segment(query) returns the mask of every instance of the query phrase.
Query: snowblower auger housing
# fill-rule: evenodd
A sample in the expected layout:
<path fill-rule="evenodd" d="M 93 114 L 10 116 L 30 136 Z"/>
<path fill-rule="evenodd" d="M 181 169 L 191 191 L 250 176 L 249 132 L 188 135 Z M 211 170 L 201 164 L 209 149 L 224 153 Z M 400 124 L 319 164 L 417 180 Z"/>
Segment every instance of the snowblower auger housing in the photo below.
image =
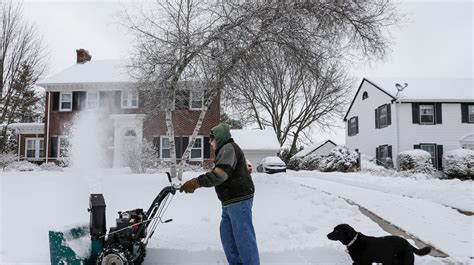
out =
<path fill-rule="evenodd" d="M 170 175 L 167 173 L 169 181 L 171 185 L 164 187 L 158 195 L 153 201 L 147 212 L 139 208 L 122 212 L 118 212 L 118 217 L 116 220 L 116 226 L 109 229 L 109 233 L 106 233 L 105 214 L 105 201 L 102 194 L 91 194 L 90 199 L 90 231 L 92 243 L 91 254 L 91 264 L 116 265 L 134 265 L 141 264 L 144 260 L 146 253 L 146 245 L 153 234 L 158 224 L 170 222 L 171 220 L 162 221 L 162 217 L 170 201 L 169 198 L 176 193 L 180 186 L 172 184 Z"/>

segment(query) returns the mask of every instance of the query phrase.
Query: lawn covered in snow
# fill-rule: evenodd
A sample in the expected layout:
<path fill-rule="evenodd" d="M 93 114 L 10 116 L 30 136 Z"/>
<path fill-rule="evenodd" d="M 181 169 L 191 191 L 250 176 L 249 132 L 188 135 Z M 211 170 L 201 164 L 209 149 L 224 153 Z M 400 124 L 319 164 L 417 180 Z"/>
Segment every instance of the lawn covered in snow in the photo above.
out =
<path fill-rule="evenodd" d="M 447 252 L 452 258 L 416 257 L 416 264 L 474 263 L 469 257 L 473 257 L 473 217 L 451 213 L 445 205 L 472 211 L 474 189 L 472 182 L 446 181 L 419 179 L 406 179 L 374 176 L 357 173 L 348 173 L 290 172 L 272 175 L 253 173 L 256 190 L 253 213 L 262 264 L 352 264 L 343 244 L 328 240 L 326 236 L 336 224 L 347 223 L 367 235 L 379 236 L 388 235 L 379 226 L 361 213 L 356 206 L 348 204 L 342 197 L 354 201 L 409 232 Z M 88 199 L 91 192 L 103 192 L 107 208 L 107 227 L 114 226 L 117 211 L 138 208 L 147 208 L 159 191 L 168 184 L 165 174 L 132 174 L 126 169 L 115 170 L 111 169 L 95 172 L 93 176 L 67 169 L 63 172 L 35 171 L 31 172 L 0 172 L 1 206 L 1 226 L 0 264 L 49 264 L 48 231 L 76 223 L 88 223 Z M 221 208 L 213 189 L 202 188 L 191 194 L 175 194 L 164 219 L 172 218 L 173 222 L 159 226 L 148 246 L 148 254 L 144 264 L 226 264 L 218 232 Z M 419 222 L 458 226 L 464 229 L 461 235 L 457 229 L 450 229 L 429 227 L 427 232 Z M 418 201 L 418 211 L 412 212 L 410 199 Z M 197 172 L 185 172 L 185 179 L 197 176 Z M 436 216 L 436 220 L 424 218 Z"/>

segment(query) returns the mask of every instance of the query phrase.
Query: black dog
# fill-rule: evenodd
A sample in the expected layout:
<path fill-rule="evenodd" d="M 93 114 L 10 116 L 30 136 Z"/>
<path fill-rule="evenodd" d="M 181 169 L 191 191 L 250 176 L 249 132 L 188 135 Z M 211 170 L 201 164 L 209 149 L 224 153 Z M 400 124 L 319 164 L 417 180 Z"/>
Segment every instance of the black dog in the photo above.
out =
<path fill-rule="evenodd" d="M 397 236 L 373 237 L 367 236 L 355 231 L 349 224 L 341 224 L 336 226 L 332 232 L 326 236 L 331 240 L 338 241 L 347 246 L 348 252 L 352 259 L 354 264 L 365 265 L 369 265 L 373 263 L 380 263 L 392 265 L 398 264 L 403 265 L 410 265 L 414 264 L 414 254 L 419 255 L 426 255 L 431 251 L 431 247 L 428 246 L 421 249 L 414 248 L 407 240 Z"/>

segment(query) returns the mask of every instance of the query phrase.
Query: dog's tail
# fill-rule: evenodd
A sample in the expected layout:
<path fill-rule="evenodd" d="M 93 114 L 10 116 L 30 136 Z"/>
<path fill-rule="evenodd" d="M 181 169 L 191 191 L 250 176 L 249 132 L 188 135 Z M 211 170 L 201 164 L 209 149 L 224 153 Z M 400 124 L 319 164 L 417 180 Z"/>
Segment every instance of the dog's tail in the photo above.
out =
<path fill-rule="evenodd" d="M 425 248 L 417 249 L 417 248 L 412 246 L 413 252 L 417 255 L 421 256 L 429 254 L 431 250 L 431 247 L 429 246 L 423 247 Z"/>

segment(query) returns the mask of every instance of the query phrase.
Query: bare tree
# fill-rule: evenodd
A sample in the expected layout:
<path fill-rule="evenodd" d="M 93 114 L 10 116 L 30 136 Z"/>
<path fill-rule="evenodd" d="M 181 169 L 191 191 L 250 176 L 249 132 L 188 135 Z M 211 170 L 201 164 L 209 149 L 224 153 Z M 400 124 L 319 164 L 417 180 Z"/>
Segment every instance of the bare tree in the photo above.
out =
<path fill-rule="evenodd" d="M 273 47 L 283 47 L 292 54 L 293 58 L 309 65 L 326 60 L 347 58 L 346 52 L 354 50 L 370 57 L 383 57 L 387 48 L 386 36 L 383 32 L 386 26 L 396 23 L 397 17 L 394 7 L 386 0 L 372 1 L 367 0 L 351 2 L 345 1 L 235 1 L 222 0 L 210 1 L 185 0 L 167 0 L 155 2 L 133 13 L 125 11 L 126 25 L 136 37 L 136 45 L 130 69 L 133 75 L 138 81 L 142 90 L 159 96 L 148 96 L 161 101 L 161 106 L 166 114 L 166 121 L 170 143 L 172 165 L 176 165 L 176 154 L 174 150 L 174 130 L 172 120 L 176 92 L 183 82 L 190 85 L 198 83 L 212 88 L 202 112 L 182 159 L 184 163 L 197 134 L 208 106 L 221 91 L 228 78 L 233 75 L 237 66 L 242 65 L 244 58 L 251 58 L 264 48 Z M 150 115 L 157 110 L 156 104 L 147 110 Z M 174 177 L 177 168 L 173 166 L 171 170 Z"/>
<path fill-rule="evenodd" d="M 33 114 L 35 106 L 39 100 L 33 90 L 33 85 L 43 73 L 45 67 L 44 58 L 42 47 L 42 40 L 36 35 L 36 31 L 34 27 L 22 19 L 22 7 L 18 2 L 10 1 L 0 1 L 1 28 L 0 45 L 0 124 L 8 125 L 13 122 L 24 121 L 29 121 L 35 118 Z M 4 142 L 6 138 L 7 126 L 4 126 L 0 135 L 0 146 L 5 146 Z"/>

